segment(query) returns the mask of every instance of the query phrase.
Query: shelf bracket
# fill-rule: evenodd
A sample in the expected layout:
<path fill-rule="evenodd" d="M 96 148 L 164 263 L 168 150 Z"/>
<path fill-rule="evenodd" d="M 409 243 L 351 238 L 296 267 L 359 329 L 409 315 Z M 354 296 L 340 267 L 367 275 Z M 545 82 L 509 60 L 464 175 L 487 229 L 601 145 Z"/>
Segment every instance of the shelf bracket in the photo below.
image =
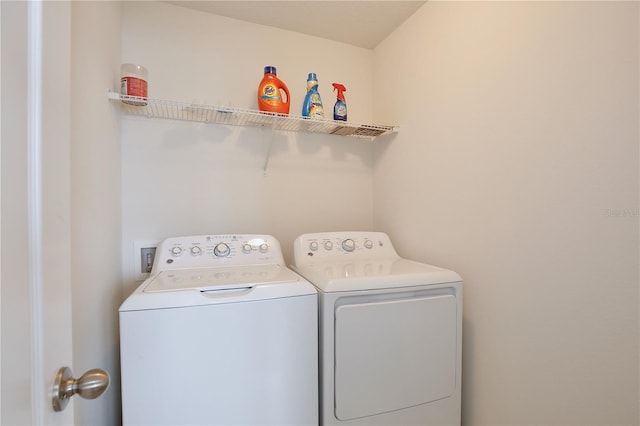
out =
<path fill-rule="evenodd" d="M 269 139 L 268 144 L 263 170 L 263 175 L 266 176 L 267 174 L 268 166 L 274 137 L 276 128 L 277 120 L 277 116 L 274 116 L 273 118 L 270 135 Z"/>

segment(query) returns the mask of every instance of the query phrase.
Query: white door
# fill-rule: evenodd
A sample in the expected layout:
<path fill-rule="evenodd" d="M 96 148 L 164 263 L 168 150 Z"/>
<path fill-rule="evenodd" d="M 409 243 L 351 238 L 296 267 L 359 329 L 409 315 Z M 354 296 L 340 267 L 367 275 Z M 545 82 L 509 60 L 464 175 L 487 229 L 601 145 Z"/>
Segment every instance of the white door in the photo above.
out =
<path fill-rule="evenodd" d="M 1 423 L 41 425 L 74 424 L 72 402 L 63 412 L 53 412 L 51 392 L 56 373 L 61 366 L 72 366 L 72 348 L 70 266 L 69 146 L 70 134 L 69 88 L 70 70 L 70 2 L 1 1 L 0 5 L 2 54 L 1 116 L 2 136 L 1 165 L 1 256 L 2 324 Z"/>

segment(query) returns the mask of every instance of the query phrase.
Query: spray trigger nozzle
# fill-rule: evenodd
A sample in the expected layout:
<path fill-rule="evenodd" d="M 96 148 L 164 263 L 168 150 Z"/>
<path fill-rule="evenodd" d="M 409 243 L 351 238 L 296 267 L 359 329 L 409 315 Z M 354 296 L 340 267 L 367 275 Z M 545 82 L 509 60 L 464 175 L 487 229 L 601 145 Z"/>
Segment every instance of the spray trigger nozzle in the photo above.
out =
<path fill-rule="evenodd" d="M 346 92 L 346 87 L 343 85 L 339 83 L 332 83 L 334 90 L 336 90 L 338 91 L 337 98 L 343 101 L 345 100 L 344 95 L 345 90 Z"/>

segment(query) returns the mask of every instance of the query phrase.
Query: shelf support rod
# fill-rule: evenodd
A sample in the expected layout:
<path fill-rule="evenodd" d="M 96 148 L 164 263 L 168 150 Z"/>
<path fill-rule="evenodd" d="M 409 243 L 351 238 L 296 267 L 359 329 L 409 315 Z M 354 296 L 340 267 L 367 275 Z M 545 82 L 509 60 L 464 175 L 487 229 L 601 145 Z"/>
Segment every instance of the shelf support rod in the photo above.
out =
<path fill-rule="evenodd" d="M 267 174 L 269 160 L 274 138 L 277 121 L 277 116 L 274 116 L 271 128 L 270 136 L 265 160 L 263 170 L 263 175 L 266 176 Z"/>

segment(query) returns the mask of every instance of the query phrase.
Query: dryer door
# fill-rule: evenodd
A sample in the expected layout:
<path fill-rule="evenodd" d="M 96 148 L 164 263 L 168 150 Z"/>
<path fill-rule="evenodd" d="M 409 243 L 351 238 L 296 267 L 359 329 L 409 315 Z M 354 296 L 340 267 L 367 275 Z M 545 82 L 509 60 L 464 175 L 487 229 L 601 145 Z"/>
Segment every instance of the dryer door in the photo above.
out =
<path fill-rule="evenodd" d="M 358 300 L 338 306 L 335 312 L 335 413 L 337 418 L 344 421 L 402 409 L 448 397 L 454 392 L 456 380 L 457 305 L 455 294 L 427 293 L 418 297 L 400 296 L 373 301 Z"/>

